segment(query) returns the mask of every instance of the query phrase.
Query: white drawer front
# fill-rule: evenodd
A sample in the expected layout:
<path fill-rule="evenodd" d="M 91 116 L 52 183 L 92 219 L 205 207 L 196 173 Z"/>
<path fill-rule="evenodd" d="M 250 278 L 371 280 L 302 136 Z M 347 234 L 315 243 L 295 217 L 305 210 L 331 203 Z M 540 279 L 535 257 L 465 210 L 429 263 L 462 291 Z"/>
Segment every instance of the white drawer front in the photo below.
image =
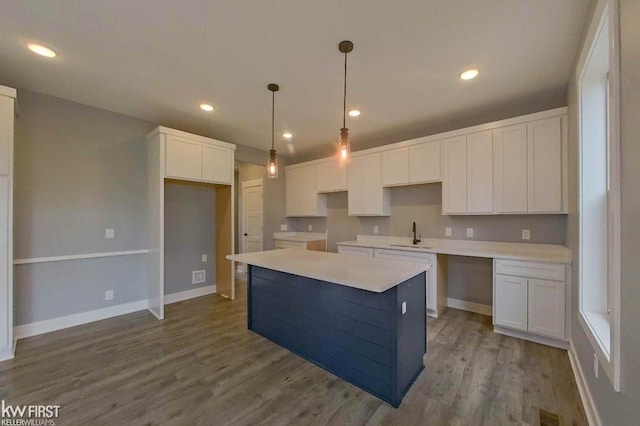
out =
<path fill-rule="evenodd" d="M 282 240 L 275 240 L 275 248 L 278 249 L 296 248 L 301 249 L 306 249 L 307 243 L 305 242 L 286 241 Z"/>
<path fill-rule="evenodd" d="M 374 255 L 375 257 L 391 259 L 405 261 L 426 263 L 431 264 L 435 264 L 436 259 L 436 255 L 431 253 L 424 253 L 409 251 L 400 250 L 380 249 L 375 249 Z"/>
<path fill-rule="evenodd" d="M 500 274 L 525 277 L 561 281 L 565 281 L 565 266 L 561 264 L 554 264 L 522 261 L 502 260 L 498 259 L 496 262 L 496 274 Z"/>
<path fill-rule="evenodd" d="M 362 247 L 342 246 L 338 246 L 338 253 L 341 254 L 353 255 L 367 257 L 373 257 L 373 249 L 371 248 Z"/>

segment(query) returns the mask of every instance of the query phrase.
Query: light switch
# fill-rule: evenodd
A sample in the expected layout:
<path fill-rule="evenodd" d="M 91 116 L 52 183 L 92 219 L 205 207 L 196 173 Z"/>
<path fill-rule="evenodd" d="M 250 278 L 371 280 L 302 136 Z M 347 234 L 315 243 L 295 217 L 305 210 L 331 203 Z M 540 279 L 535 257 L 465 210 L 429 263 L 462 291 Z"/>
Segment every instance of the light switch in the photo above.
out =
<path fill-rule="evenodd" d="M 466 234 L 467 238 L 473 238 L 474 235 L 473 228 L 467 228 L 466 230 Z"/>
<path fill-rule="evenodd" d="M 402 303 L 402 314 L 404 315 L 406 313 L 407 309 L 406 301 L 405 301 L 403 302 Z"/>
<path fill-rule="evenodd" d="M 377 225 L 375 225 L 374 227 L 373 225 L 373 230 L 374 234 L 378 234 L 379 229 Z"/>
<path fill-rule="evenodd" d="M 530 240 L 530 230 L 526 229 L 523 229 L 522 232 L 522 239 L 525 240 Z"/>
<path fill-rule="evenodd" d="M 105 229 L 105 238 L 108 239 L 112 239 L 115 237 L 115 233 L 114 229 L 110 228 L 106 228 L 108 229 Z"/>
<path fill-rule="evenodd" d="M 208 258 L 207 254 L 202 254 L 202 261 L 203 263 L 207 262 Z"/>
<path fill-rule="evenodd" d="M 114 291 L 112 290 L 108 290 L 106 291 L 105 292 L 105 300 L 109 301 L 114 299 Z"/>
<path fill-rule="evenodd" d="M 452 236 L 452 231 L 451 227 L 445 227 L 445 235 L 448 236 Z"/>

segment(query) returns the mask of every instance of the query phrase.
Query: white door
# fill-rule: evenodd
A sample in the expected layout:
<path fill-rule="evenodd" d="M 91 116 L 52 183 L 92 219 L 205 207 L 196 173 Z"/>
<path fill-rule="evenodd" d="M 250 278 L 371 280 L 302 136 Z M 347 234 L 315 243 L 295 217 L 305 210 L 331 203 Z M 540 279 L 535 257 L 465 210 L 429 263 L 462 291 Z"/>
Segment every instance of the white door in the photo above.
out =
<path fill-rule="evenodd" d="M 494 147 L 494 174 L 495 210 L 499 213 L 527 213 L 527 188 L 527 135 L 526 124 L 519 124 L 499 129 L 493 131 Z"/>
<path fill-rule="evenodd" d="M 467 213 L 467 148 L 466 137 L 462 137 L 449 139 L 443 141 L 443 190 L 443 214 L 458 213 Z"/>
<path fill-rule="evenodd" d="M 526 331 L 527 329 L 527 278 L 502 275 L 496 275 L 495 280 L 494 303 L 495 308 L 494 313 L 495 317 L 494 319 L 495 325 Z"/>
<path fill-rule="evenodd" d="M 548 119 L 527 123 L 528 138 L 528 212 L 562 212 L 562 129 L 560 116 Z"/>
<path fill-rule="evenodd" d="M 528 288 L 528 330 L 531 332 L 561 339 L 565 337 L 565 287 L 563 282 L 535 279 L 529 279 Z"/>
<path fill-rule="evenodd" d="M 255 180 L 242 182 L 242 253 L 254 252 L 263 250 L 263 183 L 261 178 Z"/>
<path fill-rule="evenodd" d="M 474 213 L 489 213 L 493 212 L 493 139 L 491 130 L 472 134 L 467 137 L 467 212 Z"/>

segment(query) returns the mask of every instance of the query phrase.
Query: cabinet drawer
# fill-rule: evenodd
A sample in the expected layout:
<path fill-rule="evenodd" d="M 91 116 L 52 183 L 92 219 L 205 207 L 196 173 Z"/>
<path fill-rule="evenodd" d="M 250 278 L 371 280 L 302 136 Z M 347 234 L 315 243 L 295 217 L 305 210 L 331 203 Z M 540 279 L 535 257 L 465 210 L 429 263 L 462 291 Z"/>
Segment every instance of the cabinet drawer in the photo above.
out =
<path fill-rule="evenodd" d="M 296 248 L 301 249 L 306 249 L 307 247 L 307 243 L 302 241 L 298 242 L 294 241 L 276 240 L 275 241 L 275 248 L 278 249 Z"/>
<path fill-rule="evenodd" d="M 353 255 L 367 257 L 373 257 L 373 248 L 360 247 L 344 246 L 338 246 L 338 253 L 341 254 Z"/>
<path fill-rule="evenodd" d="M 498 259 L 496 262 L 496 268 L 495 273 L 500 274 L 525 277 L 559 281 L 565 281 L 565 266 L 561 264 L 554 264 L 522 261 L 502 260 Z"/>
<path fill-rule="evenodd" d="M 404 261 L 426 263 L 431 264 L 435 264 L 436 259 L 436 255 L 431 253 L 424 253 L 400 250 L 384 249 L 375 249 L 374 256 L 380 258 L 399 260 Z"/>

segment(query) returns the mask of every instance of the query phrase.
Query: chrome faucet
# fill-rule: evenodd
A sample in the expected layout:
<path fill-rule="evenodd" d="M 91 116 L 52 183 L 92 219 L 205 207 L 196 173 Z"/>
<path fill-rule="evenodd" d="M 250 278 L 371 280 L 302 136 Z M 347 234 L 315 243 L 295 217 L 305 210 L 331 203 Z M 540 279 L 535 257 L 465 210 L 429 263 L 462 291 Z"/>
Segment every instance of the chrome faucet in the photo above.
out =
<path fill-rule="evenodd" d="M 421 238 L 419 236 L 417 239 L 416 234 L 416 223 L 414 220 L 413 225 L 413 229 L 412 227 L 413 235 L 413 245 L 417 245 L 417 243 L 421 242 Z"/>

